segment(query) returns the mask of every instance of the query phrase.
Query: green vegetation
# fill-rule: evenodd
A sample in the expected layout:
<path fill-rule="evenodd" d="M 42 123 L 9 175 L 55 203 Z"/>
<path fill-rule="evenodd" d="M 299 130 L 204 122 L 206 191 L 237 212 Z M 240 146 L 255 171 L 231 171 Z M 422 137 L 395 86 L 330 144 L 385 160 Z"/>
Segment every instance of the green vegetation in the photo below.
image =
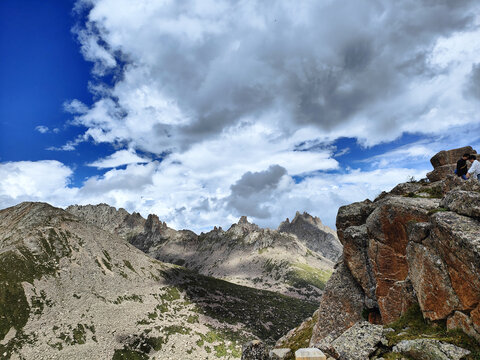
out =
<path fill-rule="evenodd" d="M 428 215 L 432 215 L 438 212 L 445 212 L 449 210 L 441 207 L 438 208 L 432 209 L 428 211 Z"/>
<path fill-rule="evenodd" d="M 298 349 L 303 348 L 309 347 L 309 343 L 312 336 L 314 326 L 318 320 L 318 314 L 315 314 L 312 318 L 303 324 L 302 328 L 297 330 L 293 335 L 293 336 L 287 339 L 278 346 L 280 348 L 290 348 L 292 351 L 289 357 L 284 360 L 294 360 L 294 354 Z"/>
<path fill-rule="evenodd" d="M 241 321 L 245 326 L 245 331 L 253 335 L 243 339 L 247 341 L 255 337 L 262 339 L 268 344 L 272 344 L 291 329 L 299 324 L 306 318 L 310 317 L 317 308 L 318 304 L 278 294 L 273 292 L 255 289 L 234 284 L 221 280 L 197 274 L 184 268 L 171 268 L 162 272 L 163 277 L 185 292 L 188 299 L 196 304 L 198 312 L 211 317 L 223 323 L 234 325 Z M 219 304 L 218 297 L 219 293 L 224 300 Z M 236 335 L 231 333 L 227 336 Z M 226 337 L 229 341 L 232 338 Z"/>
<path fill-rule="evenodd" d="M 3 252 L 0 256 L 0 340 L 2 340 L 12 327 L 16 330 L 16 336 L 8 343 L 0 346 L 0 353 L 7 353 L 13 349 L 18 348 L 27 341 L 35 341 L 35 337 L 24 334 L 22 330 L 28 320 L 31 310 L 36 314 L 41 314 L 45 305 L 50 306 L 52 301 L 46 299 L 46 294 L 42 293 L 37 297 L 32 297 L 32 310 L 30 308 L 23 289 L 22 282 L 31 282 L 44 276 L 55 276 L 58 270 L 58 263 L 62 257 L 71 255 L 72 250 L 69 244 L 67 233 L 61 230 L 50 228 L 36 231 L 30 241 L 35 241 L 38 249 L 33 253 L 30 248 L 20 243 L 11 250 Z"/>
<path fill-rule="evenodd" d="M 125 301 L 131 301 L 136 302 L 143 303 L 143 300 L 141 296 L 140 295 L 132 294 L 133 295 L 128 295 L 118 296 L 117 298 L 113 303 L 118 305 Z"/>
<path fill-rule="evenodd" d="M 423 338 L 434 339 L 455 345 L 471 351 L 471 354 L 464 359 L 471 360 L 480 359 L 480 344 L 473 338 L 458 330 L 447 330 L 445 322 L 432 322 L 423 318 L 423 315 L 418 304 L 408 310 L 405 314 L 396 321 L 386 326 L 395 330 L 387 335 L 389 346 L 393 346 L 403 340 L 410 340 Z M 386 359 L 398 359 L 397 354 L 389 353 L 383 356 Z"/>
<path fill-rule="evenodd" d="M 325 288 L 326 283 L 330 277 L 332 273 L 331 271 L 323 270 L 307 265 L 308 264 L 295 263 L 293 266 L 293 270 L 290 270 L 286 275 L 286 279 L 288 283 L 292 286 L 296 288 L 307 288 L 310 286 L 314 286 L 322 290 Z"/>
<path fill-rule="evenodd" d="M 410 192 L 403 196 L 406 196 L 404 197 L 418 198 L 422 198 L 439 199 L 443 197 L 443 195 L 441 187 L 437 186 L 435 187 L 425 187 L 418 190 L 417 193 L 411 192 Z M 422 195 L 420 194 L 425 194 L 428 196 Z"/>
<path fill-rule="evenodd" d="M 149 357 L 145 354 L 138 351 L 127 349 L 123 348 L 125 349 L 119 349 L 115 350 L 115 352 L 112 358 L 112 360 L 147 360 Z"/>
<path fill-rule="evenodd" d="M 31 309 L 34 315 L 40 315 L 44 312 L 43 311 L 45 305 L 49 307 L 53 306 L 53 304 L 52 300 L 48 299 L 47 300 L 46 292 L 43 290 L 40 291 L 40 296 L 32 296 L 31 299 Z"/>
<path fill-rule="evenodd" d="M 131 263 L 127 260 L 123 260 L 125 266 L 133 272 L 137 273 L 136 272 L 134 268 Z"/>

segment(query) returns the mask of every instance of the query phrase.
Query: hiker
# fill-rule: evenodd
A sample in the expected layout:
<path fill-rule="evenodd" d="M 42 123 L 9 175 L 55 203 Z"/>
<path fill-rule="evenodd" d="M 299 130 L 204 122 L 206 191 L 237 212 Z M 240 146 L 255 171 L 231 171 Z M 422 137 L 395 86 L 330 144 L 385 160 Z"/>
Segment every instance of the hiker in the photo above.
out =
<path fill-rule="evenodd" d="M 479 180 L 480 180 L 480 162 L 477 160 L 475 155 L 470 155 L 468 159 L 468 161 L 472 163 L 472 164 L 466 175 L 467 178 L 473 177 Z"/>
<path fill-rule="evenodd" d="M 467 163 L 467 159 L 468 161 L 470 155 L 469 153 L 465 153 L 457 162 L 457 166 L 455 172 L 455 174 L 465 180 L 467 180 L 467 179 L 466 175 L 468 170 Z"/>

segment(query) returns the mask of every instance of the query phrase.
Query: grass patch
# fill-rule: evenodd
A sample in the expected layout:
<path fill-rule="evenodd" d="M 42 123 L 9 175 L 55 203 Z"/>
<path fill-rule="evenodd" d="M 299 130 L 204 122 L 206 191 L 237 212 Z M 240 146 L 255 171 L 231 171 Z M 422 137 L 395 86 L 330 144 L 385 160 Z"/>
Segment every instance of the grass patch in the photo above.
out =
<path fill-rule="evenodd" d="M 432 322 L 423 318 L 423 314 L 418 304 L 410 308 L 407 312 L 394 322 L 385 326 L 395 330 L 387 334 L 388 345 L 393 346 L 404 340 L 411 340 L 424 338 L 433 339 L 449 343 L 471 351 L 471 354 L 464 358 L 467 360 L 476 360 L 480 359 L 480 345 L 477 341 L 460 330 L 447 330 L 445 321 L 441 322 Z M 387 359 L 395 359 L 396 354 L 390 353 L 383 357 Z"/>
<path fill-rule="evenodd" d="M 293 360 L 295 351 L 301 348 L 308 348 L 310 340 L 312 336 L 314 326 L 318 320 L 318 314 L 315 314 L 311 319 L 304 323 L 302 329 L 297 330 L 292 336 L 281 343 L 278 347 L 281 348 L 289 348 L 292 350 L 289 356 L 284 360 Z"/>
<path fill-rule="evenodd" d="M 306 264 L 296 263 L 292 265 L 293 269 L 289 271 L 286 275 L 287 283 L 296 288 L 307 288 L 310 286 L 314 286 L 322 290 L 325 288 L 326 283 L 330 277 L 332 273 L 331 271 L 323 270 L 308 265 Z"/>
<path fill-rule="evenodd" d="M 440 207 L 437 208 L 428 210 L 428 214 L 429 216 L 434 214 L 438 212 L 444 212 L 448 211 L 448 209 Z"/>
<path fill-rule="evenodd" d="M 128 260 L 123 260 L 124 265 L 133 272 L 137 273 L 136 272 L 136 271 L 132 265 Z"/>

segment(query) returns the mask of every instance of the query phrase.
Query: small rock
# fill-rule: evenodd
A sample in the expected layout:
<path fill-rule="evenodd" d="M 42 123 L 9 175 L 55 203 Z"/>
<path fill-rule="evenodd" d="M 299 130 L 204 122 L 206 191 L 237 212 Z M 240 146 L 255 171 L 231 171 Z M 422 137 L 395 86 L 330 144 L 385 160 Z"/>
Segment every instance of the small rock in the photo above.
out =
<path fill-rule="evenodd" d="M 414 340 L 404 340 L 393 347 L 393 352 L 400 353 L 411 357 L 416 360 L 459 360 L 470 353 L 470 351 L 450 344 L 431 339 L 418 339 Z"/>
<path fill-rule="evenodd" d="M 268 352 L 265 345 L 262 341 L 258 340 L 253 340 L 242 346 L 242 355 L 241 360 L 268 360 L 269 356 L 268 357 Z"/>
<path fill-rule="evenodd" d="M 370 355 L 374 353 L 379 344 L 388 344 L 385 335 L 389 330 L 384 329 L 382 325 L 374 325 L 367 322 L 359 322 L 346 331 L 339 337 L 333 341 L 332 345 L 341 359 L 358 360 L 368 359 Z"/>

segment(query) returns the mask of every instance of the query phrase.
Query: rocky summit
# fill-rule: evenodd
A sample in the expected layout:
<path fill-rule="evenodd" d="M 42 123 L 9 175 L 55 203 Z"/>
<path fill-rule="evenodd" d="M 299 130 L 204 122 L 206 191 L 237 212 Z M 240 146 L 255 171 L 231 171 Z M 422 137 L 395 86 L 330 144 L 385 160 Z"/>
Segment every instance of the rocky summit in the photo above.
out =
<path fill-rule="evenodd" d="M 101 215 L 92 222 L 61 209 L 42 203 L 23 203 L 0 211 L 0 359 L 115 359 L 199 359 L 240 358 L 242 344 L 255 339 L 271 344 L 290 329 L 312 314 L 316 307 L 313 303 L 272 292 L 253 289 L 202 275 L 179 266 L 163 263 L 150 257 L 124 240 L 147 225 L 137 214 L 131 215 L 122 211 L 123 219 L 116 221 L 118 212 L 105 205 L 100 205 Z"/>
<path fill-rule="evenodd" d="M 183 266 L 198 273 L 226 280 L 230 282 L 254 288 L 274 291 L 286 295 L 314 301 L 318 301 L 331 274 L 334 263 L 341 253 L 342 246 L 333 230 L 322 224 L 319 218 L 305 213 L 297 213 L 291 223 L 288 219 L 279 226 L 278 230 L 264 229 L 248 221 L 247 217 L 243 216 L 227 230 L 215 227 L 212 231 L 198 235 L 188 230 L 175 230 L 169 227 L 156 216 L 152 214 L 145 220 L 137 214 L 130 214 L 123 209 L 118 210 L 103 204 L 95 206 L 69 206 L 68 211 L 112 233 L 119 235 L 141 250 L 158 260 Z"/>
<path fill-rule="evenodd" d="M 343 252 L 320 300 L 320 305 L 314 316 L 279 340 L 275 347 L 295 350 L 301 347 L 316 347 L 334 359 L 480 359 L 480 183 L 475 179 L 465 181 L 453 174 L 453 164 L 464 152 L 477 153 L 470 147 L 439 152 L 430 160 L 435 169 L 426 179 L 399 184 L 389 192 L 383 192 L 373 201 L 367 200 L 340 207 L 336 221 L 339 240 L 343 246 Z"/>

